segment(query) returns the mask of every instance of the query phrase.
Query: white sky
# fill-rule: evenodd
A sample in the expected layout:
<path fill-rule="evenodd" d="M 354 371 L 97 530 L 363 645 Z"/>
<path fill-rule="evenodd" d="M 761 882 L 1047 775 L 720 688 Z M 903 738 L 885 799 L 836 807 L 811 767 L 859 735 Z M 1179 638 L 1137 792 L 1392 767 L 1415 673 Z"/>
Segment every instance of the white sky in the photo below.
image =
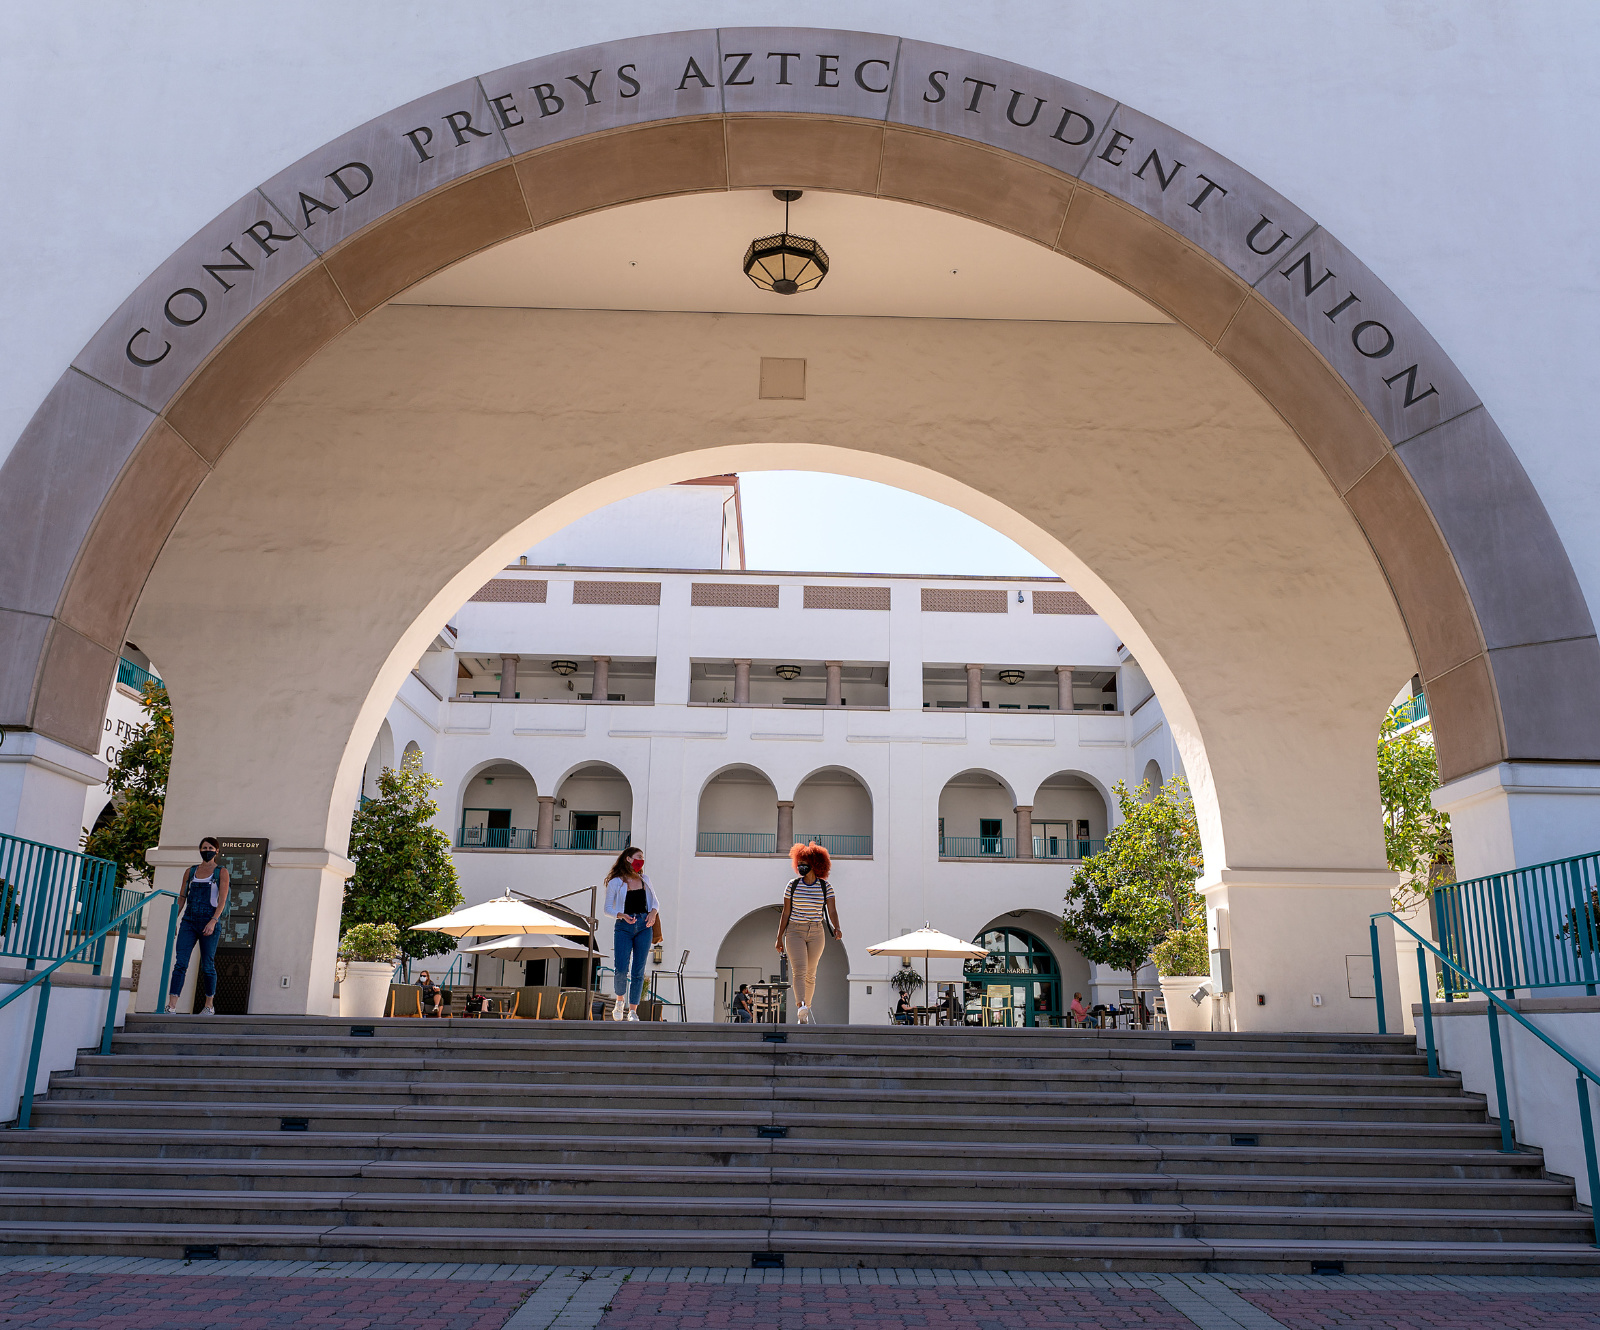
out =
<path fill-rule="evenodd" d="M 926 574 L 1027 575 L 1052 576 L 1052 571 L 1005 536 L 961 512 L 918 495 L 870 481 L 812 472 L 771 471 L 739 473 L 747 566 L 755 570 Z"/>

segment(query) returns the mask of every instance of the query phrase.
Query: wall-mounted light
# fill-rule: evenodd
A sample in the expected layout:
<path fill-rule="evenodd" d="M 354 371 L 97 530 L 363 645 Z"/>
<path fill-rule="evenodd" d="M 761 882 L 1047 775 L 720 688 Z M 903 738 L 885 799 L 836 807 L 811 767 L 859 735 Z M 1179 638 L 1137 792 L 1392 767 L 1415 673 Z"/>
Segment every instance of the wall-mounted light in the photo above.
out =
<path fill-rule="evenodd" d="M 1022 670 L 1008 669 L 999 671 L 998 677 L 1001 682 L 1008 685 L 1015 685 L 1025 680 L 1025 674 Z"/>
<path fill-rule="evenodd" d="M 802 667 L 797 664 L 781 664 L 775 667 L 775 674 L 780 678 L 786 681 L 791 681 L 801 675 Z"/>
<path fill-rule="evenodd" d="M 815 239 L 788 233 L 788 205 L 802 196 L 800 190 L 773 190 L 774 196 L 785 203 L 785 220 L 783 233 L 756 238 L 751 242 L 743 259 L 743 271 L 758 288 L 782 295 L 791 295 L 816 288 L 829 272 L 830 261 L 827 254 Z"/>
<path fill-rule="evenodd" d="M 1017 590 L 1017 603 L 1024 603 L 1024 594 L 1021 590 Z"/>
<path fill-rule="evenodd" d="M 552 660 L 550 667 L 552 671 L 562 676 L 569 676 L 577 672 L 578 666 L 576 662 L 568 660 Z"/>

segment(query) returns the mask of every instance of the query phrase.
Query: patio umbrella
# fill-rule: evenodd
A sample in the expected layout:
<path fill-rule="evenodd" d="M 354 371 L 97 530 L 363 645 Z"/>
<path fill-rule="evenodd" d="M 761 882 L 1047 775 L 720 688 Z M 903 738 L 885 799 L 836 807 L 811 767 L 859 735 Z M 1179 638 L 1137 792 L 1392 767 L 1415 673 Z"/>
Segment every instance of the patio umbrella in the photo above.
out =
<path fill-rule="evenodd" d="M 415 930 L 439 931 L 457 937 L 498 937 L 536 933 L 575 934 L 587 935 L 588 927 L 561 918 L 509 896 L 502 896 L 411 927 Z M 477 972 L 474 964 L 473 990 L 476 994 Z"/>
<path fill-rule="evenodd" d="M 501 937 L 474 946 L 462 948 L 464 952 L 484 955 L 501 960 L 524 961 L 535 959 L 547 959 L 546 953 L 574 953 L 580 955 L 590 955 L 588 946 L 578 944 L 566 938 L 547 934 L 525 934 Z"/>
<path fill-rule="evenodd" d="M 931 976 L 928 970 L 929 958 L 975 959 L 987 956 L 987 949 L 940 932 L 926 924 L 921 928 L 867 948 L 868 953 L 923 957 L 925 986 L 931 995 Z"/>

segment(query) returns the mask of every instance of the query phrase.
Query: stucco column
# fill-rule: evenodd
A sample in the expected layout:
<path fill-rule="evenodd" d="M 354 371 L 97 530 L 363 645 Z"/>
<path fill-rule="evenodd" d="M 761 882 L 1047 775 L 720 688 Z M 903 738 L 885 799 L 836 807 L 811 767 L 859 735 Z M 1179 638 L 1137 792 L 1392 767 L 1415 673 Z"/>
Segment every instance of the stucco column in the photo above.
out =
<path fill-rule="evenodd" d="M 1058 710 L 1069 712 L 1073 711 L 1072 677 L 1072 667 L 1059 665 L 1055 667 L 1058 680 Z"/>
<path fill-rule="evenodd" d="M 777 802 L 777 852 L 786 854 L 795 841 L 793 820 L 794 800 Z"/>
<path fill-rule="evenodd" d="M 607 656 L 594 656 L 593 661 L 593 680 L 591 697 L 594 702 L 605 702 L 608 698 L 609 672 L 609 665 L 611 658 Z"/>
<path fill-rule="evenodd" d="M 733 700 L 736 705 L 744 705 L 749 703 L 749 676 L 751 660 L 747 659 L 737 659 L 733 662 L 735 671 L 734 680 L 734 695 Z"/>
<path fill-rule="evenodd" d="M 826 684 L 825 705 L 829 707 L 839 707 L 842 703 L 842 661 L 826 661 L 825 665 L 826 671 Z"/>
<path fill-rule="evenodd" d="M 1021 859 L 1033 859 L 1032 805 L 1017 805 L 1014 810 L 1016 817 L 1015 832 L 1016 858 Z"/>
<path fill-rule="evenodd" d="M 555 796 L 551 795 L 538 796 L 538 808 L 535 845 L 536 849 L 553 849 L 554 815 Z"/>
<path fill-rule="evenodd" d="M 503 699 L 510 699 L 515 698 L 517 691 L 517 668 L 521 657 L 514 655 L 506 655 L 502 658 L 502 667 L 499 696 Z"/>

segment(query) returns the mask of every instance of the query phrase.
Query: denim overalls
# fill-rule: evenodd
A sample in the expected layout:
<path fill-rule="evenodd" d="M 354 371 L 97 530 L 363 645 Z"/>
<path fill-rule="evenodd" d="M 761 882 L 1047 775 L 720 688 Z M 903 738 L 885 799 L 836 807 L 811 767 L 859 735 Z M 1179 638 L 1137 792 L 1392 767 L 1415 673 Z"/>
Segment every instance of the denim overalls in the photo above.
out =
<path fill-rule="evenodd" d="M 184 887 L 184 909 L 178 933 L 168 998 L 178 995 L 183 986 L 194 945 L 198 942 L 201 954 L 201 976 L 206 998 L 214 997 L 217 983 L 214 959 L 221 933 L 220 922 L 208 937 L 203 933 L 214 912 L 213 893 L 218 890 L 220 869 L 213 860 L 208 879 L 194 880 L 195 867 L 186 869 Z"/>

